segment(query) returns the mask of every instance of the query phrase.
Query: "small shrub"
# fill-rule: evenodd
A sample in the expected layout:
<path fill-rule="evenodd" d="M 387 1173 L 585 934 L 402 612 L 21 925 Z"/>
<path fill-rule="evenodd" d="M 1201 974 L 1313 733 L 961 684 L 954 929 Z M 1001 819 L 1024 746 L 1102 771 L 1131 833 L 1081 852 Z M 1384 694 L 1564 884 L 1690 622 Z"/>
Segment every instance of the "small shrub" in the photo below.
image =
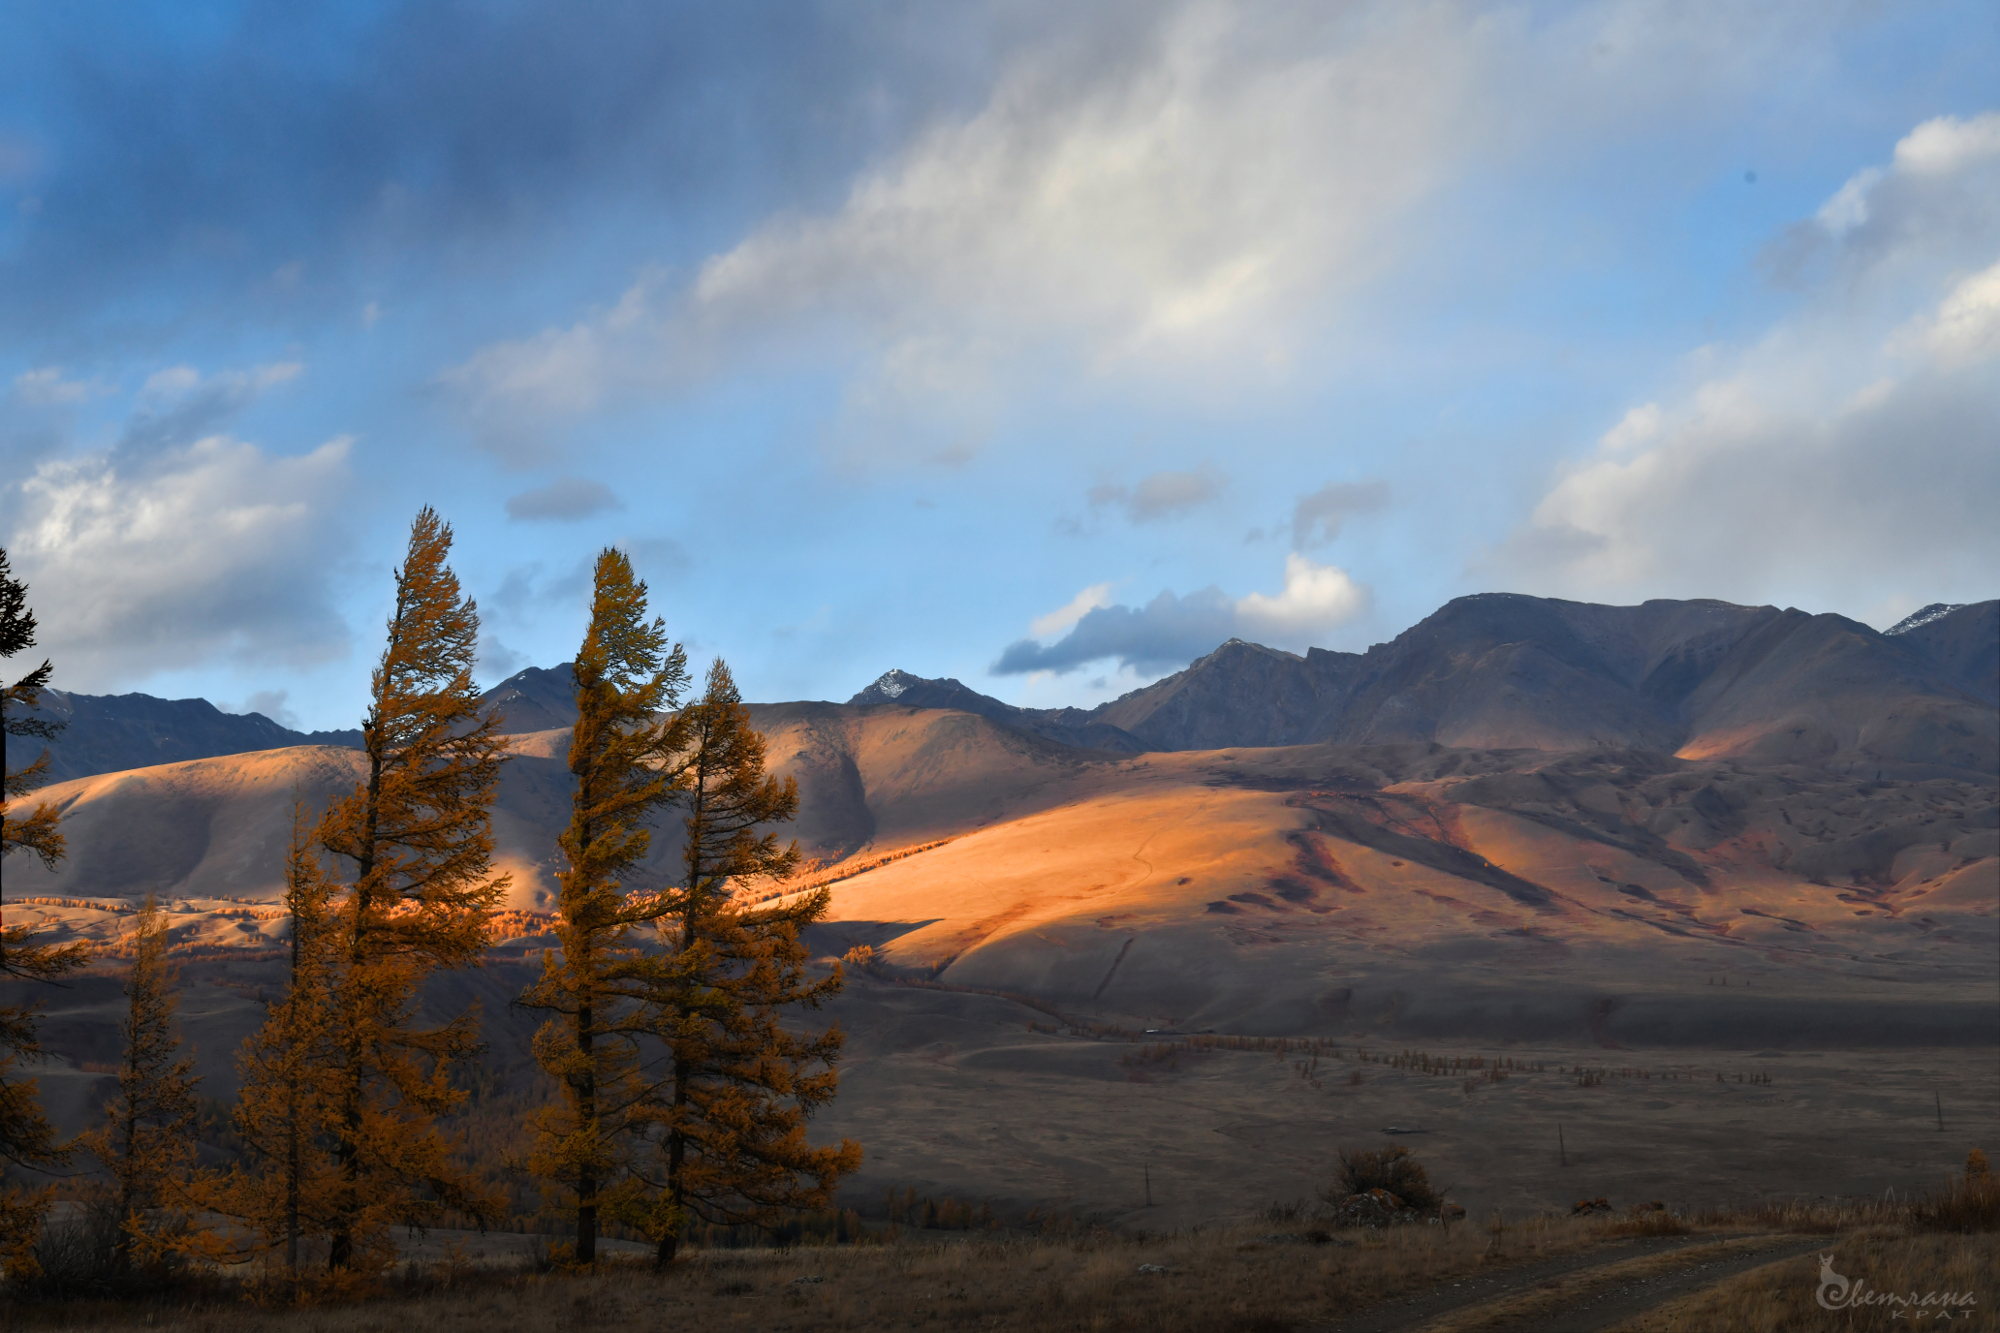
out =
<path fill-rule="evenodd" d="M 1911 1222 L 1914 1229 L 1921 1231 L 1970 1233 L 2000 1231 L 2000 1180 L 1988 1169 L 1975 1173 L 1973 1161 L 1969 1158 L 1965 1174 L 1947 1179 L 1941 1191 L 1911 1207 Z M 1986 1165 L 1983 1154 L 1975 1150 L 1973 1155 L 1981 1168 Z"/>
<path fill-rule="evenodd" d="M 1683 1218 L 1665 1209 L 1663 1205 L 1656 1203 L 1635 1206 L 1626 1217 L 1612 1223 L 1606 1229 L 1607 1234 L 1621 1236 L 1668 1236 L 1689 1234 L 1691 1228 Z"/>
<path fill-rule="evenodd" d="M 1383 1189 L 1401 1199 L 1406 1205 L 1421 1210 L 1435 1208 L 1442 1199 L 1430 1186 L 1425 1168 L 1412 1157 L 1408 1149 L 1399 1145 L 1392 1145 L 1378 1151 L 1341 1150 L 1338 1155 L 1338 1195 L 1326 1191 L 1321 1196 L 1331 1202 L 1375 1189 Z"/>
<path fill-rule="evenodd" d="M 46 1222 L 33 1252 L 38 1271 L 30 1280 L 13 1284 L 18 1292 L 48 1297 L 71 1297 L 87 1295 L 110 1295 L 117 1288 L 114 1254 L 121 1231 L 116 1209 L 110 1197 L 94 1194 L 81 1206 Z"/>

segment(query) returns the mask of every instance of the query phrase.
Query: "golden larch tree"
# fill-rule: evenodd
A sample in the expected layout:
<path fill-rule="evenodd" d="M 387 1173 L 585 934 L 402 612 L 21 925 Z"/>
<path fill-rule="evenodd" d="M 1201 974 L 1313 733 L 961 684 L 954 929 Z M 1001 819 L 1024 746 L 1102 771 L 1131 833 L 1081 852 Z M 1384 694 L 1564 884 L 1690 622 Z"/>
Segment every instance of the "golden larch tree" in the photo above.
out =
<path fill-rule="evenodd" d="M 413 523 L 405 562 L 395 571 L 395 600 L 363 727 L 367 778 L 323 814 L 318 830 L 322 847 L 351 864 L 352 878 L 335 907 L 337 942 L 332 1004 L 339 1085 L 332 1129 L 339 1171 L 329 1204 L 329 1265 L 334 1270 L 373 1271 L 392 1260 L 391 1226 L 432 1224 L 452 1209 L 484 1219 L 503 1205 L 456 1162 L 437 1120 L 465 1099 L 450 1074 L 480 1052 L 476 1007 L 436 1027 L 420 1022 L 419 996 L 426 979 L 440 971 L 476 965 L 487 946 L 487 923 L 505 891 L 506 877 L 493 875 L 490 808 L 507 748 L 495 717 L 480 718 L 473 677 L 479 617 L 447 563 L 452 530 L 427 506 Z"/>
<path fill-rule="evenodd" d="M 786 1210 L 827 1207 L 840 1178 L 858 1168 L 862 1148 L 851 1140 L 815 1148 L 806 1137 L 807 1119 L 835 1096 L 843 1035 L 837 1025 L 815 1032 L 790 1032 L 779 1021 L 785 1009 L 815 1009 L 838 992 L 844 981 L 838 964 L 825 978 L 808 978 L 801 930 L 828 910 L 830 890 L 824 886 L 757 906 L 741 900 L 744 884 L 790 875 L 800 860 L 796 843 L 781 847 L 769 825 L 792 820 L 798 809 L 797 782 L 765 774 L 766 750 L 725 664 L 718 660 L 708 672 L 703 697 L 684 710 L 685 837 L 682 884 L 662 928 L 670 961 L 655 988 L 649 1015 L 667 1053 L 666 1076 L 655 1089 L 659 1158 L 647 1226 L 657 1239 L 657 1266 L 671 1263 L 690 1224 L 771 1226 Z"/>
<path fill-rule="evenodd" d="M 640 1002 L 661 973 L 661 960 L 634 935 L 672 909 L 672 898 L 658 893 L 628 893 L 622 879 L 648 855 L 649 822 L 680 790 L 679 752 L 685 728 L 674 714 L 688 679 L 684 651 L 669 644 L 662 621 L 647 618 L 647 590 L 622 552 L 606 548 L 596 560 L 592 616 L 573 668 L 577 710 L 568 765 L 575 779 L 571 820 L 558 842 L 568 868 L 561 870 L 556 949 L 544 954 L 544 974 L 521 996 L 520 1005 L 553 1013 L 535 1037 L 536 1059 L 560 1089 L 560 1100 L 530 1117 L 534 1148 L 528 1166 L 551 1186 L 575 1222 L 574 1261 L 594 1264 L 601 1209 L 617 1214 L 631 1207 L 638 1182 L 625 1170 L 638 1136 L 650 1124 L 640 1042 L 649 1029 Z"/>
<path fill-rule="evenodd" d="M 187 1189 L 195 1168 L 196 1084 L 192 1061 L 180 1055 L 181 1041 L 174 1024 L 177 1007 L 177 969 L 168 961 L 170 926 L 154 895 L 148 894 L 128 934 L 132 955 L 124 986 L 128 1012 L 120 1027 L 124 1045 L 116 1095 L 106 1107 L 106 1125 L 84 1136 L 83 1142 L 112 1176 L 120 1233 L 113 1252 L 114 1272 L 130 1272 L 135 1252 L 148 1262 L 179 1241 L 188 1228 Z"/>
<path fill-rule="evenodd" d="M 17 817 L 22 800 L 45 781 L 49 758 L 45 745 L 31 764 L 14 766 L 16 737 L 36 743 L 56 738 L 62 724 L 35 716 L 52 672 L 47 661 L 0 690 L 0 721 L 5 735 L 4 801 L 0 801 L 0 857 L 27 851 L 53 872 L 66 854 L 58 810 L 46 801 Z M 37 1080 L 23 1075 L 23 1066 L 42 1058 L 33 1002 L 0 1004 L 0 1164 L 44 1169 L 66 1164 L 70 1154 L 39 1106 Z M 0 1184 L 0 1265 L 10 1280 L 30 1277 L 38 1270 L 33 1251 L 54 1195 L 51 1188 L 32 1190 Z M 25 926 L 7 925 L 0 904 L 0 984 L 49 983 L 84 964 L 87 949 L 81 943 L 58 945 L 33 939 Z M 0 548 L 0 657 L 9 658 L 34 646 L 37 624 L 27 604 L 26 582 L 13 578 L 6 551 Z"/>
<path fill-rule="evenodd" d="M 299 1277 L 302 1240 L 327 1237 L 338 1222 L 334 1209 L 340 1164 L 335 1155 L 334 1125 L 343 1085 L 333 1008 L 337 924 L 331 909 L 336 886 L 316 854 L 305 804 L 295 798 L 287 855 L 285 903 L 290 920 L 287 988 L 270 1007 L 263 1027 L 245 1041 L 237 1059 L 241 1085 L 232 1120 L 249 1158 L 208 1190 L 211 1209 L 246 1224 L 256 1237 L 250 1252 L 281 1252 L 288 1276 Z"/>

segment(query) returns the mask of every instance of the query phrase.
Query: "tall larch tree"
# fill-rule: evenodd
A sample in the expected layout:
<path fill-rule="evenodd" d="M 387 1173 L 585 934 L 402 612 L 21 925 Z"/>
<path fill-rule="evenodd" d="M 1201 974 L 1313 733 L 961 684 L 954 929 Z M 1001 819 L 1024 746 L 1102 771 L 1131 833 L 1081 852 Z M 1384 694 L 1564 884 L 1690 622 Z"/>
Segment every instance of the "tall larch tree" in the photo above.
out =
<path fill-rule="evenodd" d="M 367 779 L 325 812 L 318 829 L 321 846 L 350 864 L 352 877 L 335 908 L 338 936 L 332 1002 L 340 1083 L 332 1125 L 339 1176 L 331 1193 L 329 1263 L 334 1271 L 370 1271 L 392 1261 L 391 1226 L 432 1224 L 452 1209 L 484 1219 L 503 1205 L 456 1162 L 437 1120 L 465 1098 L 450 1075 L 480 1051 L 476 1007 L 437 1027 L 420 1022 L 419 999 L 424 982 L 437 972 L 476 965 L 487 944 L 487 925 L 507 882 L 493 873 L 490 808 L 507 748 L 496 717 L 480 718 L 473 677 L 479 617 L 448 564 L 451 528 L 427 506 L 413 522 L 406 559 L 395 572 L 395 600 L 363 727 Z"/>
<path fill-rule="evenodd" d="M 799 1034 L 780 1025 L 785 1010 L 815 1009 L 841 989 L 842 972 L 809 978 L 800 931 L 827 911 L 831 891 L 824 886 L 758 906 L 743 901 L 742 889 L 753 881 L 783 878 L 799 865 L 797 844 L 782 846 L 767 826 L 791 820 L 798 810 L 797 782 L 765 774 L 766 750 L 725 664 L 718 660 L 708 672 L 703 697 L 684 711 L 685 838 L 682 885 L 662 926 L 670 962 L 655 992 L 650 1018 L 667 1051 L 666 1076 L 655 1090 L 659 1155 L 650 1218 L 660 1268 L 671 1263 L 690 1224 L 773 1225 L 786 1210 L 828 1207 L 839 1179 L 859 1167 L 862 1147 L 850 1140 L 817 1148 L 807 1141 L 807 1118 L 834 1097 L 843 1035 L 837 1026 Z"/>
<path fill-rule="evenodd" d="M 120 1232 L 113 1254 L 114 1271 L 122 1275 L 132 1270 L 134 1254 L 149 1262 L 187 1230 L 187 1184 L 193 1175 L 197 1100 L 193 1062 L 180 1054 L 181 1040 L 175 1029 L 177 971 L 168 960 L 169 922 L 150 893 L 135 918 L 129 939 L 133 957 L 123 986 L 128 1008 L 120 1029 L 124 1044 L 116 1095 L 106 1108 L 106 1124 L 82 1140 L 113 1177 Z"/>
<path fill-rule="evenodd" d="M 638 1182 L 626 1169 L 651 1119 L 642 1066 L 648 1024 L 641 1002 L 662 973 L 662 960 L 636 934 L 674 909 L 672 895 L 627 891 L 623 878 L 644 860 L 651 847 L 650 821 L 680 793 L 685 724 L 676 713 L 688 680 L 685 652 L 669 643 L 662 621 L 647 618 L 647 590 L 622 552 L 607 548 L 596 560 L 592 616 L 573 668 L 577 711 L 568 763 L 575 780 L 571 819 L 559 842 L 564 858 L 556 931 L 561 950 L 546 953 L 544 975 L 522 996 L 521 1005 L 553 1014 L 534 1040 L 537 1060 L 560 1089 L 560 1100 L 533 1115 L 531 1169 L 554 1187 L 575 1222 L 574 1260 L 594 1264 L 601 1210 L 617 1215 L 631 1208 Z"/>
<path fill-rule="evenodd" d="M 343 1084 L 333 1007 L 337 924 L 331 909 L 336 886 L 317 856 L 305 803 L 295 799 L 287 858 L 285 903 L 291 922 L 286 990 L 270 1008 L 262 1028 L 246 1040 L 238 1058 L 241 1088 L 232 1118 L 250 1158 L 209 1189 L 210 1209 L 246 1223 L 255 1236 L 252 1252 L 281 1253 L 288 1278 L 300 1277 L 302 1241 L 329 1236 L 338 1220 L 332 1208 L 340 1175 L 333 1130 Z"/>
<path fill-rule="evenodd" d="M 4 802 L 0 802 L 0 857 L 26 851 L 52 872 L 66 855 L 58 810 L 46 801 L 17 817 L 23 799 L 45 781 L 49 758 L 45 743 L 59 735 L 61 723 L 35 715 L 53 670 L 48 660 L 0 690 L 0 724 L 5 725 Z M 36 1079 L 24 1076 L 23 1067 L 41 1058 L 34 1002 L 25 1000 L 0 1005 L 0 1164 L 43 1169 L 66 1164 L 70 1154 L 39 1106 Z M 33 1250 L 54 1195 L 52 1189 L 31 1190 L 0 1184 L 0 1266 L 9 1280 L 31 1276 L 37 1270 Z M 82 944 L 58 945 L 35 940 L 24 926 L 7 926 L 0 902 L 0 984 L 49 983 L 84 964 L 87 949 Z M 37 623 L 27 603 L 27 584 L 13 577 L 6 551 L 0 548 L 0 658 L 10 658 L 35 646 Z M 38 751 L 37 759 L 17 767 L 17 739 Z M 10 865 L 6 878 L 12 881 L 19 872 Z"/>

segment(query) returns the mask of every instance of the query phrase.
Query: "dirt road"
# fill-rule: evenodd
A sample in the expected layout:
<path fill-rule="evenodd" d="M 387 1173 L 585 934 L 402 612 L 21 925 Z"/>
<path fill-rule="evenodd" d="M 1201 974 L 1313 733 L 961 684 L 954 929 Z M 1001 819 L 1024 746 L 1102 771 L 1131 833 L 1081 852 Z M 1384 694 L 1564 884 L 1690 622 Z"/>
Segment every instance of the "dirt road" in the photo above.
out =
<path fill-rule="evenodd" d="M 1636 1239 L 1598 1250 L 1494 1270 L 1403 1300 L 1391 1302 L 1323 1326 L 1341 1333 L 1601 1333 L 1654 1308 L 1764 1264 L 1807 1255 L 1828 1245 L 1828 1240 L 1785 1234 L 1760 1234 L 1722 1238 L 1698 1236 Z"/>

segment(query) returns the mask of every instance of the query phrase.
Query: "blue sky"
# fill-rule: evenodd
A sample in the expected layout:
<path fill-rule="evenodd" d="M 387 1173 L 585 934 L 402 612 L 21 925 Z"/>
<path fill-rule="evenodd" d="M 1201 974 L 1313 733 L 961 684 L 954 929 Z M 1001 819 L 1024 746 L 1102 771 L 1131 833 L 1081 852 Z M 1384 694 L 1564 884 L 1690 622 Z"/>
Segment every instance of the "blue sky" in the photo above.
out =
<path fill-rule="evenodd" d="M 573 653 L 595 550 L 625 546 L 694 657 L 727 656 L 750 698 L 844 698 L 892 666 L 1036 705 L 1097 702 L 1176 668 L 1232 634 L 1286 647 L 1366 648 L 1463 593 L 1500 589 L 1612 602 L 1703 596 L 1841 612 L 1883 626 L 1924 602 L 1992 597 L 2000 453 L 2000 17 L 1992 5 L 1570 4 L 972 5 L 10 5 L 0 23 L 0 527 L 66 688 L 203 696 L 312 727 L 357 717 L 407 522 L 427 502 L 456 526 L 458 568 L 484 612 L 486 679 Z"/>

